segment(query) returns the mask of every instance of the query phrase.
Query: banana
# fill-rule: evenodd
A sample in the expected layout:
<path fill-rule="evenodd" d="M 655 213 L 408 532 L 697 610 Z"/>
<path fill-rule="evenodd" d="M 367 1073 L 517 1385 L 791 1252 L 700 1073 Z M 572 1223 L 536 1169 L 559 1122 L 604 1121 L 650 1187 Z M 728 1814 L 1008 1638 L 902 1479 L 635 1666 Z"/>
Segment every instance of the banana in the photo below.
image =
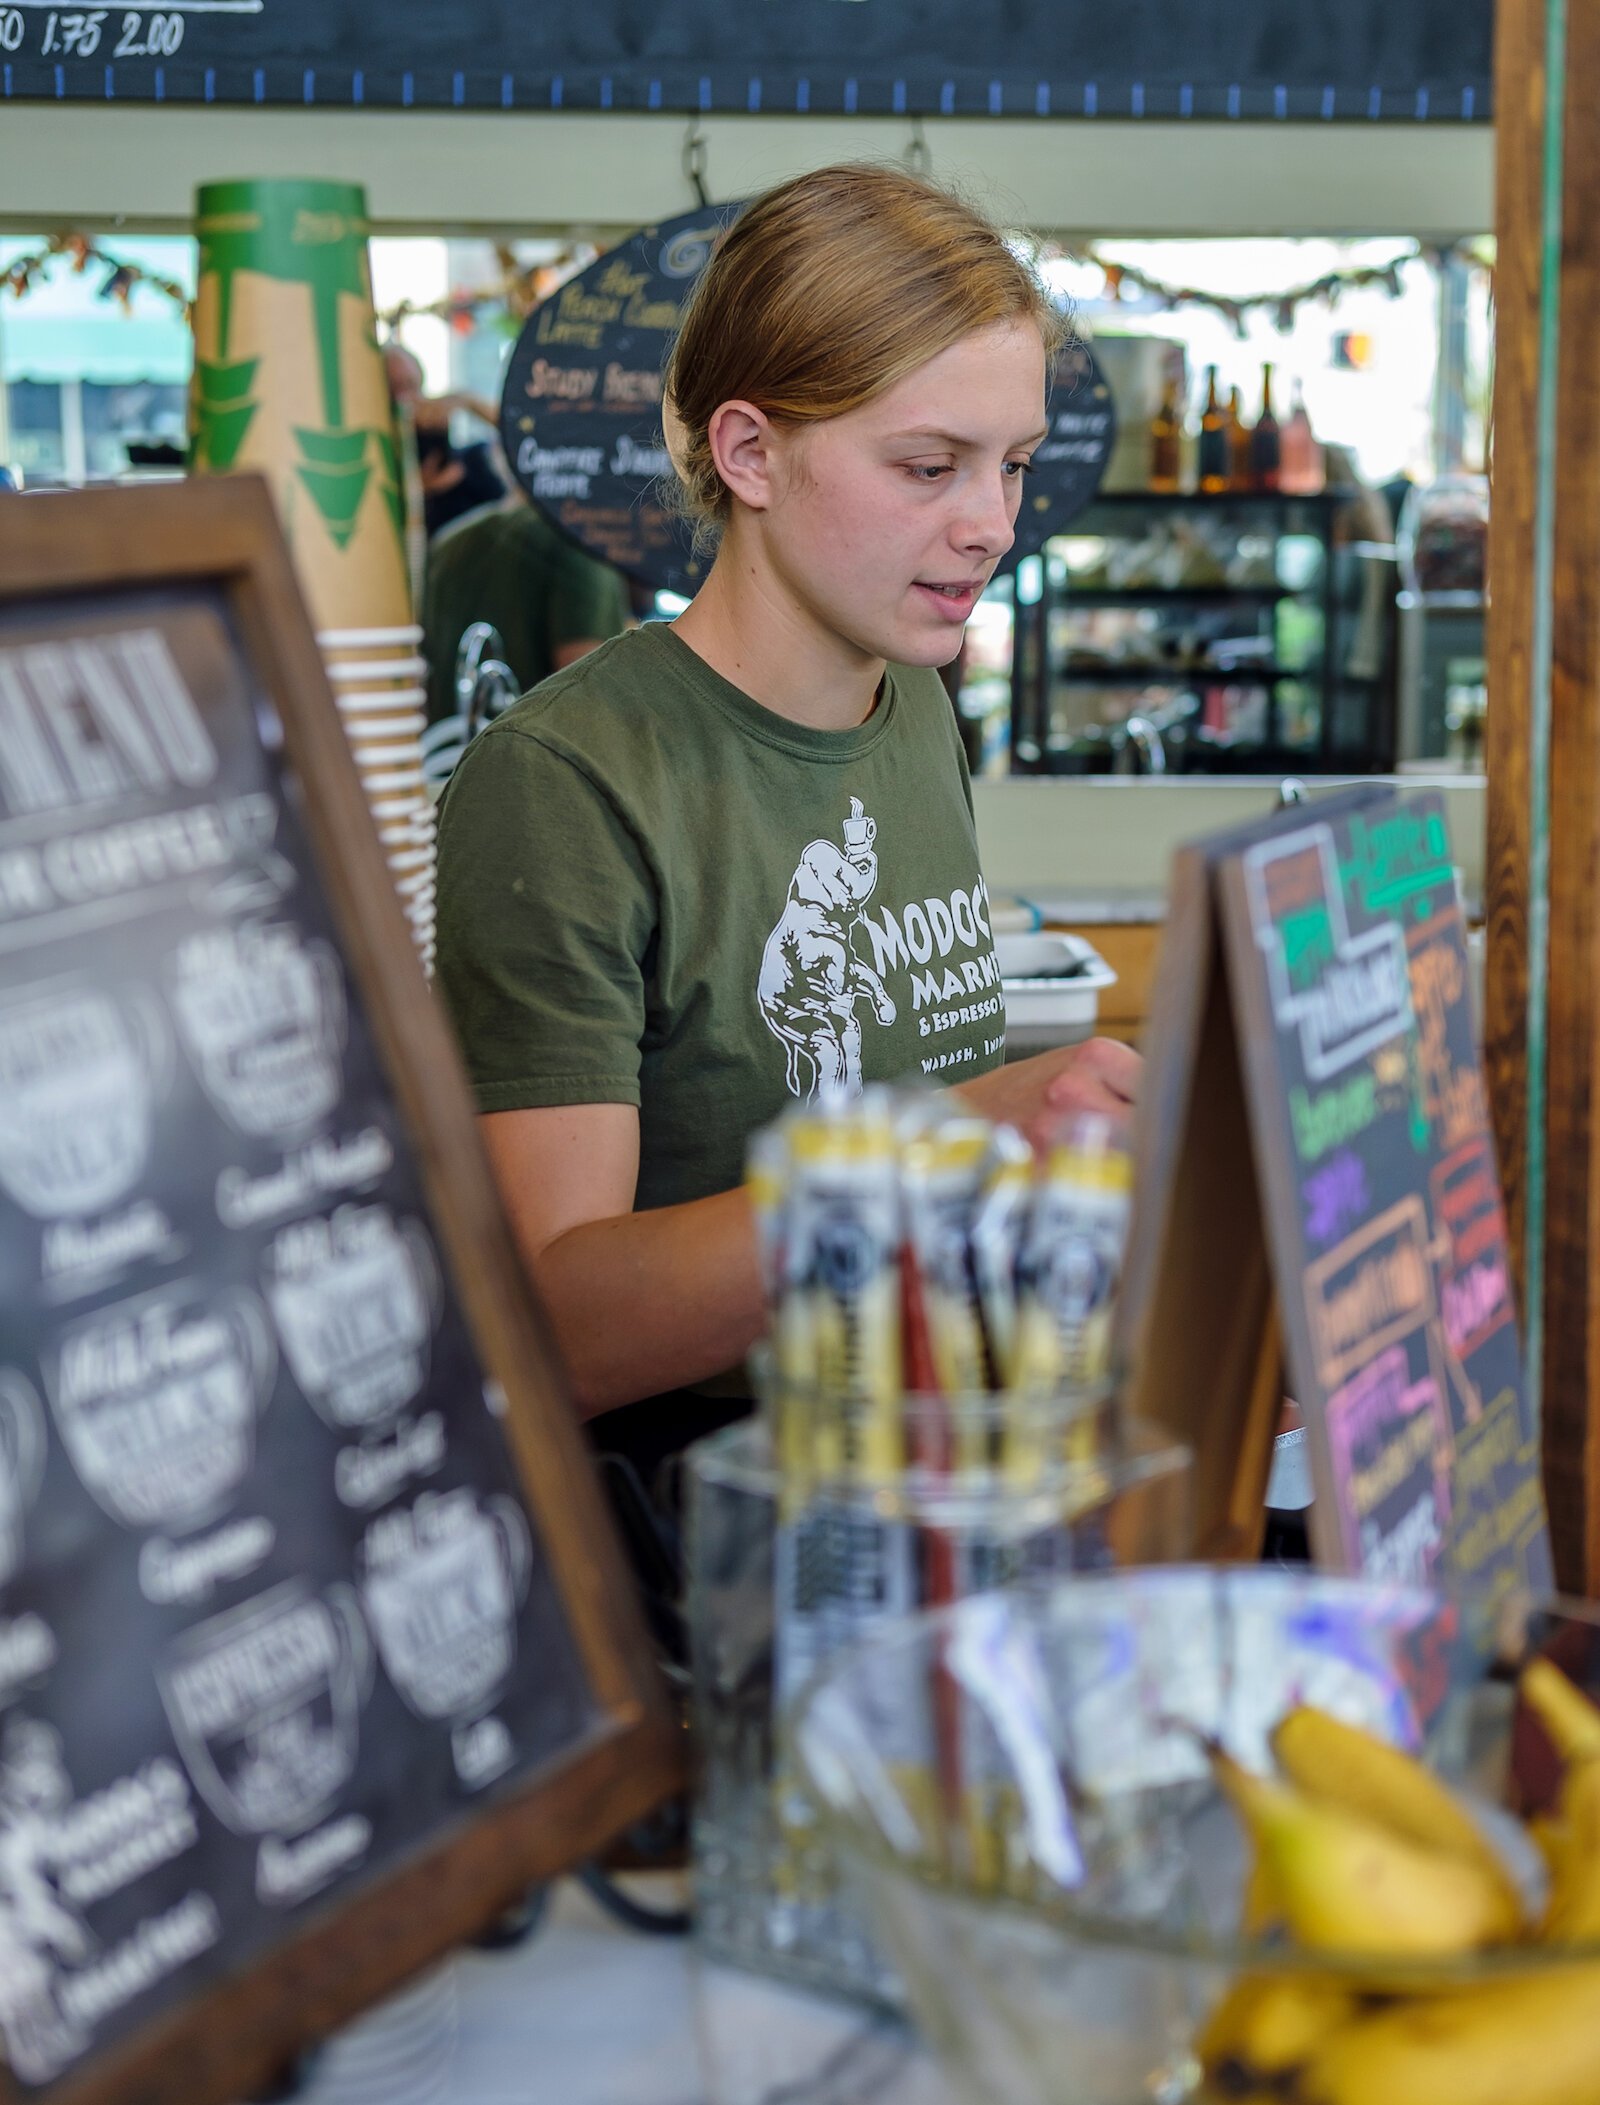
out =
<path fill-rule="evenodd" d="M 1222 1996 L 1195 2040 L 1195 2051 L 1204 2072 L 1219 2092 L 1236 2097 L 1253 2089 L 1266 2090 L 1305 2061 L 1312 2048 L 1360 2007 L 1355 1991 L 1333 1977 L 1313 1974 L 1242 1974 Z"/>
<path fill-rule="evenodd" d="M 1373 1956 L 1433 1957 L 1475 1949 L 1517 1933 L 1520 1917 L 1499 1886 L 1474 1863 L 1414 1844 L 1354 1812 L 1309 1798 L 1290 1785 L 1247 1772 L 1219 1749 L 1212 1750 L 1214 1772 L 1251 1834 L 1278 1895 L 1285 1922 L 1296 1941 L 1307 1949 Z"/>
<path fill-rule="evenodd" d="M 1550 1895 L 1539 1933 L 1541 1941 L 1565 1944 L 1600 1943 L 1600 1763 L 1585 1763 L 1569 1770 L 1564 1780 L 1558 1821 L 1547 1825 L 1541 1838 L 1551 1873 Z"/>
<path fill-rule="evenodd" d="M 1249 1940 L 1263 1938 L 1282 1922 L 1282 1910 L 1271 1875 L 1261 1857 L 1257 1853 L 1247 1878 L 1241 1904 L 1240 1935 Z"/>
<path fill-rule="evenodd" d="M 1521 1906 L 1517 1888 L 1485 1833 L 1443 1782 L 1408 1754 L 1317 1707 L 1303 1704 L 1287 1714 L 1272 1735 L 1273 1752 L 1290 1780 L 1309 1796 L 1366 1817 L 1414 1843 L 1458 1857 L 1477 1866 L 1501 1891 L 1511 1913 L 1520 1920 Z"/>
<path fill-rule="evenodd" d="M 1312 2049 L 1287 2095 L 1298 2105 L 1600 2105 L 1600 1967 L 1584 1964 L 1476 1985 L 1471 1993 L 1401 2000 L 1374 2014 L 1356 2017 Z"/>
<path fill-rule="evenodd" d="M 1561 1760 L 1568 1765 L 1600 1760 L 1600 1710 L 1553 1662 L 1543 1657 L 1532 1660 L 1522 1671 L 1519 1683 L 1520 1693 L 1534 1711 Z"/>

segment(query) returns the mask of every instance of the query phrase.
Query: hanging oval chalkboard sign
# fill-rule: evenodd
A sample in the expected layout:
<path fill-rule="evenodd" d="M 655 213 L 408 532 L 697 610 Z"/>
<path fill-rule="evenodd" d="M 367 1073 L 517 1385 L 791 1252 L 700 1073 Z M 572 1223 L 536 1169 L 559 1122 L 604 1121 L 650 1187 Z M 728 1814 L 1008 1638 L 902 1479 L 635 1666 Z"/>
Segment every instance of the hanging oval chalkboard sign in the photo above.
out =
<path fill-rule="evenodd" d="M 663 367 L 681 310 L 718 237 L 741 208 L 738 203 L 702 209 L 641 230 L 566 283 L 529 315 L 510 359 L 502 398 L 500 428 L 505 454 L 521 487 L 546 516 L 587 550 L 649 587 L 693 595 L 706 566 L 692 551 L 688 531 L 663 503 L 662 478 L 672 475 L 662 438 L 661 401 Z"/>
<path fill-rule="evenodd" d="M 1088 344 L 1074 337 L 1058 355 L 1048 401 L 1049 431 L 1035 452 L 1016 526 L 1016 538 L 1001 567 L 1010 568 L 1024 556 L 1037 553 L 1051 536 L 1061 533 L 1097 494 L 1116 441 L 1117 423 L 1113 396 Z"/>
<path fill-rule="evenodd" d="M 508 364 L 499 425 L 505 454 L 522 489 L 548 518 L 581 546 L 646 586 L 692 596 L 705 572 L 706 560 L 695 555 L 687 529 L 664 502 L 663 478 L 672 475 L 661 430 L 662 374 L 681 311 L 719 236 L 743 207 L 737 203 L 699 209 L 636 233 L 570 280 L 529 315 Z M 1060 531 L 1096 494 L 1116 437 L 1112 395 L 1087 346 L 1074 342 L 1060 355 L 1051 392 L 1049 433 L 1036 453 L 1008 566 Z"/>

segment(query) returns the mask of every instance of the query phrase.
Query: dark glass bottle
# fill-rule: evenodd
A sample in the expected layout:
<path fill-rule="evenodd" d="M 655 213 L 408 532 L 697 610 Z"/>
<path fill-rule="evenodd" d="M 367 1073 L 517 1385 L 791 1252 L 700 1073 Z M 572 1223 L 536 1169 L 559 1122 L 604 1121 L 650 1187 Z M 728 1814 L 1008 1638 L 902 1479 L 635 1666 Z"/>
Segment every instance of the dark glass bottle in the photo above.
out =
<path fill-rule="evenodd" d="M 1150 427 L 1150 458 L 1149 487 L 1154 492 L 1171 494 L 1179 489 L 1180 479 L 1183 418 L 1176 381 L 1168 381 L 1162 400 Z"/>
<path fill-rule="evenodd" d="M 1251 484 L 1259 491 L 1274 492 L 1281 487 L 1281 430 L 1273 410 L 1272 395 L 1273 364 L 1267 362 L 1263 369 L 1263 396 L 1261 413 L 1251 435 L 1250 446 Z"/>
<path fill-rule="evenodd" d="M 1252 481 L 1250 452 L 1251 432 L 1243 417 L 1241 389 L 1234 387 L 1231 391 L 1227 414 L 1228 428 L 1230 487 L 1235 490 L 1249 490 Z"/>
<path fill-rule="evenodd" d="M 1206 494 L 1222 494 L 1229 489 L 1230 468 L 1227 417 L 1218 396 L 1217 368 L 1208 367 L 1207 397 L 1202 412 L 1199 454 L 1199 489 Z"/>

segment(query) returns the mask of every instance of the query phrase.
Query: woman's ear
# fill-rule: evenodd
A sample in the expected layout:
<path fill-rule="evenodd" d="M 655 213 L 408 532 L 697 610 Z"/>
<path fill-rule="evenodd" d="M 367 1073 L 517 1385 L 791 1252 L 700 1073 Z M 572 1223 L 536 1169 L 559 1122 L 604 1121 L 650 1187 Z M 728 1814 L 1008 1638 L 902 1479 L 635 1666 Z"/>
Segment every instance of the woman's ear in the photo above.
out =
<path fill-rule="evenodd" d="M 753 510 L 770 509 L 777 497 L 778 435 L 770 419 L 751 403 L 735 400 L 721 404 L 708 422 L 707 439 L 722 484 L 739 500 Z"/>

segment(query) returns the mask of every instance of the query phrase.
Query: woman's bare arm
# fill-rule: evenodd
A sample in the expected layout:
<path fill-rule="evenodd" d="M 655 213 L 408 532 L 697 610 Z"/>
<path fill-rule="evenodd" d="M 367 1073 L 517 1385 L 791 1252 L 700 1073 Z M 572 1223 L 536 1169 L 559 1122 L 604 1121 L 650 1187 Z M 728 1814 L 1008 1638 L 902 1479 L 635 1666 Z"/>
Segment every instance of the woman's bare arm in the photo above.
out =
<path fill-rule="evenodd" d="M 639 1153 L 638 1113 L 631 1105 L 595 1104 L 486 1114 L 479 1122 L 521 1257 L 548 1311 L 571 1378 L 580 1412 L 585 1417 L 720 1373 L 740 1362 L 762 1333 L 764 1309 L 752 1216 L 742 1190 L 641 1213 L 633 1212 Z"/>
<path fill-rule="evenodd" d="M 639 1115 L 631 1105 L 591 1104 L 485 1114 L 479 1123 L 522 1261 L 545 1303 L 584 1417 L 713 1376 L 740 1362 L 763 1332 L 764 1304 L 750 1203 L 742 1190 L 645 1212 L 633 1212 L 639 1162 Z M 958 1092 L 986 1115 L 1035 1131 L 1062 1109 L 1124 1109 L 1137 1087 L 1138 1058 L 1122 1047 L 1098 1040 L 1005 1067 Z"/>

